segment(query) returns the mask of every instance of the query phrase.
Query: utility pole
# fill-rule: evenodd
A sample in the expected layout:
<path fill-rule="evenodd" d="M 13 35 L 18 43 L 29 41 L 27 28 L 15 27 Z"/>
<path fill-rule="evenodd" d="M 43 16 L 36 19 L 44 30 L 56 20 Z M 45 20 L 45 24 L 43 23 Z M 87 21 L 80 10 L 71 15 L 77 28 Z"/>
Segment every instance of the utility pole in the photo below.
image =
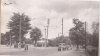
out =
<path fill-rule="evenodd" d="M 43 27 L 45 27 L 44 31 L 45 29 L 45 38 L 46 42 L 45 43 L 45 48 L 47 45 L 47 41 L 46 30 L 46 26 Z"/>
<path fill-rule="evenodd" d="M 12 42 L 11 31 L 9 35 L 10 35 L 10 48 L 12 44 Z"/>
<path fill-rule="evenodd" d="M 1 8 L 0 10 L 0 46 L 1 44 Z"/>
<path fill-rule="evenodd" d="M 46 42 L 48 42 L 48 33 L 49 25 L 50 21 L 49 23 L 50 20 L 48 18 L 47 25 L 47 38 Z"/>
<path fill-rule="evenodd" d="M 21 44 L 21 19 L 20 17 L 19 29 L 19 41 Z"/>
<path fill-rule="evenodd" d="M 59 34 L 58 32 L 58 36 L 59 38 Z"/>
<path fill-rule="evenodd" d="M 1 44 L 1 25 L 0 26 L 0 46 Z M 0 23 L 1 24 L 1 21 Z"/>
<path fill-rule="evenodd" d="M 47 37 L 48 39 L 48 34 L 49 24 L 49 20 L 48 18 L 48 22 L 47 25 L 48 23 L 47 28 Z"/>
<path fill-rule="evenodd" d="M 57 41 L 57 46 L 59 43 L 59 34 L 58 32 L 58 37 L 56 37 Z"/>
<path fill-rule="evenodd" d="M 0 46 L 1 44 L 1 13 L 0 14 Z M 0 11 L 1 12 L 1 9 Z"/>
<path fill-rule="evenodd" d="M 85 23 L 85 52 L 86 50 L 87 43 L 86 32 L 86 21 Z"/>
<path fill-rule="evenodd" d="M 63 17 L 62 19 L 62 37 L 63 35 Z"/>
<path fill-rule="evenodd" d="M 100 47 L 100 38 L 99 38 L 99 45 L 97 49 L 98 49 L 98 52 L 100 52 L 100 48 L 99 47 Z M 100 19 L 100 10 L 98 9 L 98 19 Z M 100 53 L 98 53 L 98 56 L 100 56 Z M 100 24 L 99 24 L 100 27 Z M 100 34 L 99 34 L 100 37 Z M 99 29 L 100 30 L 100 28 Z M 100 8 L 100 7 L 99 7 Z M 100 21 L 100 20 L 99 20 Z M 100 31 L 99 31 L 100 32 Z"/>

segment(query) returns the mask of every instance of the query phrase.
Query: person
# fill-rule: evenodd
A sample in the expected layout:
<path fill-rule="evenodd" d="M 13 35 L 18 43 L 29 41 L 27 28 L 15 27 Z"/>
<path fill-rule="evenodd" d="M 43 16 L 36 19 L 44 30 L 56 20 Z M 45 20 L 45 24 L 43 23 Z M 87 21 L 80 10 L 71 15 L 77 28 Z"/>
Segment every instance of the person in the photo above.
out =
<path fill-rule="evenodd" d="M 25 44 L 25 51 L 29 50 L 28 49 L 28 44 Z"/>
<path fill-rule="evenodd" d="M 18 43 L 18 48 L 21 48 L 21 42 Z"/>
<path fill-rule="evenodd" d="M 16 41 L 14 44 L 14 48 L 18 48 L 18 43 Z"/>
<path fill-rule="evenodd" d="M 24 48 L 25 44 L 24 41 L 21 45 L 21 48 Z"/>

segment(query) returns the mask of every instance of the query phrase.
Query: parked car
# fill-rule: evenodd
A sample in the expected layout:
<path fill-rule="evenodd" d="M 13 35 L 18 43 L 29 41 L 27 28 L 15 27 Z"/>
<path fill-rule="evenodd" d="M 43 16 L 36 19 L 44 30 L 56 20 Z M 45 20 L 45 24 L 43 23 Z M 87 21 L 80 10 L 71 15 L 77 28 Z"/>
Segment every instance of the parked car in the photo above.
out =
<path fill-rule="evenodd" d="M 58 46 L 58 51 L 65 51 L 66 49 L 67 48 L 65 43 L 60 43 Z"/>

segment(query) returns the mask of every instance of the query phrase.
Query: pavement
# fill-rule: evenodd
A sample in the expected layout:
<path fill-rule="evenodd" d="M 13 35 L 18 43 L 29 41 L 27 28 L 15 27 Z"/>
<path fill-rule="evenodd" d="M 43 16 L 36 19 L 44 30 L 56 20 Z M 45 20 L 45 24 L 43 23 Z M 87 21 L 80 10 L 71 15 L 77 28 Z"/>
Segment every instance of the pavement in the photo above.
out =
<path fill-rule="evenodd" d="M 26 51 L 22 48 L 18 48 L 8 47 L 4 45 L 3 45 L 1 46 L 0 47 L 0 56 L 3 56 L 1 55 L 6 56 L 86 56 L 84 50 L 81 49 L 81 50 L 76 51 L 75 49 L 71 50 L 61 51 L 57 51 L 57 47 L 33 47 L 32 49 L 30 46 L 28 51 Z"/>

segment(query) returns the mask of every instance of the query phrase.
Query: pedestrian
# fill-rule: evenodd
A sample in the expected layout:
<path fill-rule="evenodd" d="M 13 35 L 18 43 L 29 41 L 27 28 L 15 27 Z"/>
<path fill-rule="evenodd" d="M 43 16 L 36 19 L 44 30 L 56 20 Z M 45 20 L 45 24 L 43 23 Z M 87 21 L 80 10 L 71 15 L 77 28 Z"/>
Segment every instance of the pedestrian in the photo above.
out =
<path fill-rule="evenodd" d="M 18 43 L 16 41 L 14 44 L 14 48 L 18 48 Z"/>
<path fill-rule="evenodd" d="M 29 50 L 28 49 L 28 44 L 25 44 L 25 51 Z"/>
<path fill-rule="evenodd" d="M 21 42 L 18 43 L 18 48 L 21 48 Z"/>

